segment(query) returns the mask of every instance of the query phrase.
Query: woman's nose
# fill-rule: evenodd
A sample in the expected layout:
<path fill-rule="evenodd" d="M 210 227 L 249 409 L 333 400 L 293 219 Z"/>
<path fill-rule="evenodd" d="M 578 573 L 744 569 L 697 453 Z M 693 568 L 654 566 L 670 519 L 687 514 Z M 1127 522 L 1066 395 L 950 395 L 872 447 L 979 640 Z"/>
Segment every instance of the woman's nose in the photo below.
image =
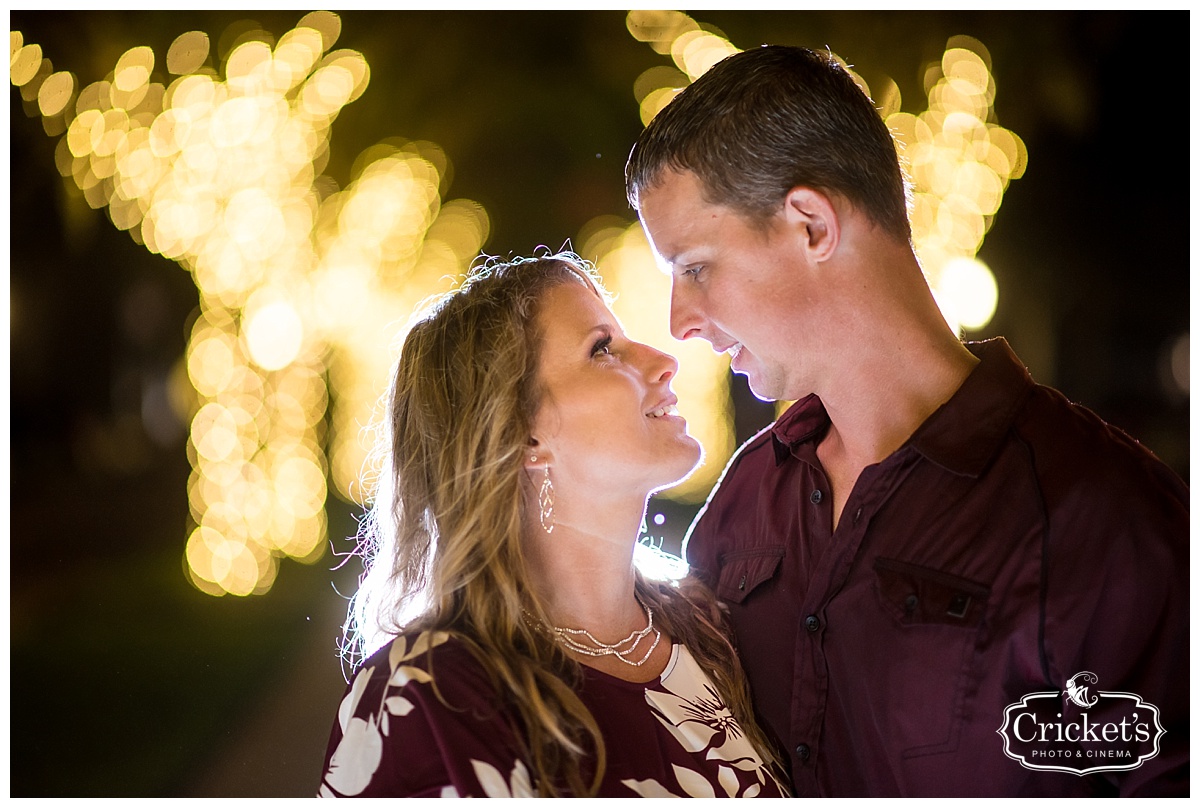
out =
<path fill-rule="evenodd" d="M 678 368 L 678 362 L 673 356 L 652 347 L 646 346 L 650 354 L 649 371 L 648 376 L 651 381 L 657 383 L 667 382 L 677 374 Z"/>

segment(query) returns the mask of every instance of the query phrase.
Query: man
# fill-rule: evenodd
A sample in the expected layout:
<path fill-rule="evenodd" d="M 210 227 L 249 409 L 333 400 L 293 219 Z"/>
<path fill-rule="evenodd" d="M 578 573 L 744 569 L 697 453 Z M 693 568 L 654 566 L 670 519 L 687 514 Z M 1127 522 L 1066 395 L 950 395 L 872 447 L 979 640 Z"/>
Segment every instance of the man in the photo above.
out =
<path fill-rule="evenodd" d="M 672 271 L 671 328 L 677 339 L 701 338 L 728 354 L 757 397 L 797 403 L 736 453 L 685 542 L 686 558 L 727 603 L 758 709 L 789 755 L 797 795 L 989 796 L 1188 793 L 1188 489 L 1145 448 L 1053 390 L 1036 384 L 1003 339 L 963 344 L 940 315 L 911 246 L 904 181 L 891 135 L 866 96 L 831 56 L 788 47 L 763 47 L 723 60 L 672 101 L 638 138 L 626 170 L 629 195 L 655 250 Z M 1025 755 L 1099 754 L 1096 720 L 1146 722 L 1153 708 L 1167 733 L 1132 748 L 1135 757 L 1065 765 L 1009 756 L 1001 725 L 1015 715 Z M 1108 700 L 1090 714 L 1093 734 L 1079 738 L 1080 713 L 1055 692 L 1073 693 L 1083 672 L 1095 677 L 1078 704 Z M 1058 716 L 1022 715 L 1005 709 L 1037 693 L 1050 694 Z M 1140 696 L 1140 718 L 1116 715 L 1133 701 L 1113 692 Z"/>

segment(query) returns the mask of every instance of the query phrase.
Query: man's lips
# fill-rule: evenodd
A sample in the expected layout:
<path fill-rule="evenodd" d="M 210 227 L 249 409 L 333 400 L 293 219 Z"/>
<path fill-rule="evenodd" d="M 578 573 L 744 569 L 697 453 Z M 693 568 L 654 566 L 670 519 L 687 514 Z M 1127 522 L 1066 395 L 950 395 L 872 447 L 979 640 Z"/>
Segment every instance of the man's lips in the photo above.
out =
<path fill-rule="evenodd" d="M 742 349 L 743 345 L 739 342 L 734 342 L 722 347 L 718 347 L 714 342 L 713 349 L 718 353 L 723 353 L 727 354 L 732 358 L 736 358 Z"/>

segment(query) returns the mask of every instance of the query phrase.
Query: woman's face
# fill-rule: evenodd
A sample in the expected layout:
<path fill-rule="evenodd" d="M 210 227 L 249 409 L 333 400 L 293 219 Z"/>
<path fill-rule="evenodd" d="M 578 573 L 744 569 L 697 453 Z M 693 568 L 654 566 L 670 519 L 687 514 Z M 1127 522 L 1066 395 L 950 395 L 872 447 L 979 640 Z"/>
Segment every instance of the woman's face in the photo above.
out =
<path fill-rule="evenodd" d="M 686 421 L 677 414 L 670 382 L 678 367 L 674 358 L 647 345 L 631 341 L 602 299 L 582 282 L 567 281 L 550 288 L 543 296 L 537 320 L 543 340 L 538 372 L 544 395 L 534 424 L 535 453 L 546 457 L 556 491 L 588 491 L 597 499 L 635 494 L 641 496 L 683 480 L 695 467 L 701 456 L 700 444 L 686 432 Z"/>

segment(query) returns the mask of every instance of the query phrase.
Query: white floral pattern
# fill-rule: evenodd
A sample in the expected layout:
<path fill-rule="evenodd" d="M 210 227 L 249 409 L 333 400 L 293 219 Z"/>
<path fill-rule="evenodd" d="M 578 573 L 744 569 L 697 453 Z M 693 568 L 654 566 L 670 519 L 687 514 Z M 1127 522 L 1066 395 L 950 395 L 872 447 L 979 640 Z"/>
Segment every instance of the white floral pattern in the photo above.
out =
<path fill-rule="evenodd" d="M 472 759 L 472 767 L 481 786 L 489 798 L 524 798 L 537 796 L 530 779 L 529 772 L 521 760 L 516 761 L 509 780 L 505 781 L 504 777 L 495 767 L 488 763 Z"/>
<path fill-rule="evenodd" d="M 646 698 L 653 714 L 683 748 L 694 754 L 703 752 L 705 760 L 722 761 L 718 768 L 718 784 L 727 797 L 752 797 L 758 795 L 769 778 L 783 791 L 783 787 L 769 770 L 704 672 L 685 647 L 677 645 L 677 657 L 660 684 L 661 689 L 647 688 Z M 682 795 L 675 794 L 660 783 L 650 780 L 621 782 L 642 796 L 681 796 L 712 798 L 718 796 L 710 780 L 701 772 L 673 764 L 672 768 Z M 753 774 L 755 779 L 743 788 L 737 770 Z"/>
<path fill-rule="evenodd" d="M 405 637 L 396 637 L 388 655 L 390 673 L 382 704 L 376 714 L 365 719 L 354 717 L 375 668 L 366 667 L 359 671 L 350 689 L 339 706 L 338 715 L 342 738 L 330 759 L 325 777 L 319 792 L 319 796 L 333 796 L 333 791 L 346 796 L 357 796 L 368 786 L 382 759 L 383 739 L 389 732 L 388 715 L 404 716 L 413 709 L 412 703 L 402 696 L 387 697 L 389 689 L 402 687 L 412 681 L 427 683 L 432 679 L 424 669 L 402 664 L 445 642 L 450 636 L 444 632 L 423 632 L 417 636 L 410 647 Z"/>

